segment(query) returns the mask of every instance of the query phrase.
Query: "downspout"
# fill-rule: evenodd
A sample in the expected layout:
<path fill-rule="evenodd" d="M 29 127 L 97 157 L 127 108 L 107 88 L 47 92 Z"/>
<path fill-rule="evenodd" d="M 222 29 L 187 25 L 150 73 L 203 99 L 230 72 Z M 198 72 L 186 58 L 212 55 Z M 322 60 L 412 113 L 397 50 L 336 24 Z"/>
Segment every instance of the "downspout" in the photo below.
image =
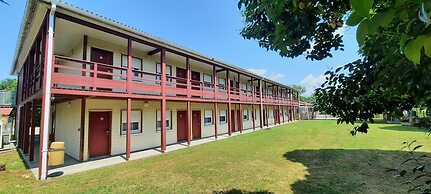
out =
<path fill-rule="evenodd" d="M 43 135 L 42 144 L 42 155 L 40 164 L 39 168 L 40 168 L 39 175 L 41 180 L 45 180 L 47 178 L 48 166 L 48 160 L 49 126 L 49 121 L 51 108 L 51 82 L 52 76 L 53 54 L 53 46 L 54 30 L 55 14 L 57 6 L 59 2 L 58 0 L 53 0 L 51 3 L 51 8 L 49 16 L 49 20 L 47 53 L 46 72 L 45 81 L 43 95 L 43 116 L 42 120 L 43 124 L 42 131 Z"/>

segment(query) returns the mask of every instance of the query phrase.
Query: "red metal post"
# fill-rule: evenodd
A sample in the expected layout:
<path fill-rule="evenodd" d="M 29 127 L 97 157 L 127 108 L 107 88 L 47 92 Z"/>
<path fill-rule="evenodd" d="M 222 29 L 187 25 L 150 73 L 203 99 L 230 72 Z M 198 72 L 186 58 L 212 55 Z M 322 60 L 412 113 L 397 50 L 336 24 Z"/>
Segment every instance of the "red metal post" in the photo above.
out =
<path fill-rule="evenodd" d="M 187 92 L 187 99 L 188 97 L 187 106 L 187 144 L 190 145 L 191 141 L 191 100 L 190 102 L 191 94 L 191 80 L 190 82 L 191 73 L 190 62 L 188 57 L 186 57 L 186 74 Z"/>
<path fill-rule="evenodd" d="M 261 130 L 263 127 L 263 110 L 264 112 L 263 107 L 263 95 L 262 97 L 263 93 L 262 86 L 261 82 L 262 82 L 260 79 L 258 83 L 259 87 L 259 103 L 260 101 L 259 112 L 260 126 Z"/>
<path fill-rule="evenodd" d="M 30 152 L 29 161 L 33 161 L 34 159 L 34 143 L 35 137 L 36 119 L 36 111 L 37 105 L 36 107 L 36 102 L 34 99 L 32 102 L 31 120 L 31 124 L 30 141 Z"/>
<path fill-rule="evenodd" d="M 281 107 L 279 103 L 278 107 L 278 111 L 277 112 L 278 116 L 279 120 L 278 118 L 278 123 L 281 124 L 281 116 L 283 115 L 280 115 L 281 111 Z"/>
<path fill-rule="evenodd" d="M 24 148 L 23 152 L 24 154 L 28 154 L 29 153 L 29 149 L 30 143 L 29 145 L 30 140 L 30 136 L 29 133 L 31 117 L 30 115 L 31 111 L 31 107 L 29 102 L 25 104 L 25 118 L 24 138 Z"/>
<path fill-rule="evenodd" d="M 215 135 L 215 139 L 219 138 L 218 137 L 218 103 L 216 103 L 218 102 L 214 103 L 214 125 Z"/>
<path fill-rule="evenodd" d="M 127 101 L 127 125 L 126 142 L 126 160 L 129 160 L 130 156 L 131 148 L 131 98 L 128 98 Z"/>
<path fill-rule="evenodd" d="M 240 73 L 239 72 L 237 73 L 238 77 L 238 89 L 237 87 L 239 98 L 238 96 L 239 100 L 240 102 L 241 100 L 241 94 L 242 96 L 241 92 L 242 94 L 241 84 L 240 77 Z M 242 132 L 241 130 L 240 132 Z"/>
<path fill-rule="evenodd" d="M 231 122 L 233 122 L 231 119 L 231 104 L 229 100 L 228 105 L 227 117 L 228 119 L 228 135 L 231 136 L 232 130 Z"/>
<path fill-rule="evenodd" d="M 129 95 L 132 94 L 131 86 L 133 78 L 132 69 L 132 41 L 129 37 L 128 42 L 128 58 L 127 75 L 127 91 Z"/>
<path fill-rule="evenodd" d="M 217 100 L 217 94 L 218 90 L 217 85 L 217 78 L 216 67 L 217 66 L 213 65 L 213 80 L 214 96 L 214 100 Z"/>
<path fill-rule="evenodd" d="M 266 126 L 269 127 L 269 106 L 266 106 Z"/>
<path fill-rule="evenodd" d="M 161 151 L 164 152 L 166 151 L 166 52 L 165 48 L 162 48 L 161 53 L 161 97 L 162 95 L 161 104 Z"/>
<path fill-rule="evenodd" d="M 189 101 L 187 101 L 187 144 L 190 145 L 191 141 L 191 102 Z"/>
<path fill-rule="evenodd" d="M 285 116 L 284 112 L 285 106 L 284 105 L 280 107 L 282 107 L 282 112 L 281 115 L 282 113 L 283 123 L 285 123 Z"/>
<path fill-rule="evenodd" d="M 190 92 L 191 94 L 191 85 L 190 76 L 191 78 L 190 62 L 188 57 L 186 57 L 186 80 L 187 84 L 186 82 L 187 86 L 187 97 L 189 100 L 191 96 Z"/>
<path fill-rule="evenodd" d="M 240 131 L 241 134 L 243 130 L 243 118 L 242 105 L 243 104 L 239 103 L 239 113 L 241 114 L 237 115 L 241 118 L 237 119 L 241 122 L 238 123 L 238 127 Z M 240 92 L 241 94 L 241 91 Z"/>
<path fill-rule="evenodd" d="M 255 109 L 254 104 L 250 105 L 252 106 L 252 118 L 253 130 L 255 130 Z"/>

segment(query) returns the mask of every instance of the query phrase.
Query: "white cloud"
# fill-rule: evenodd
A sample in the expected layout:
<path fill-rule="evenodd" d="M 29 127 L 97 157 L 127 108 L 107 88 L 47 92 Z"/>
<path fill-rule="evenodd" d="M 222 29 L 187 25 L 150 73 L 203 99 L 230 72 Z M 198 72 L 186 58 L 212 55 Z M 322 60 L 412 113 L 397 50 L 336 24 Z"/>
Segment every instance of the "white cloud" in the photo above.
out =
<path fill-rule="evenodd" d="M 249 71 L 260 76 L 265 76 L 268 71 L 269 70 L 263 69 L 254 69 L 252 68 L 247 70 Z"/>
<path fill-rule="evenodd" d="M 286 75 L 278 72 L 270 72 L 266 69 L 254 69 L 252 68 L 247 70 L 249 71 L 260 76 L 265 77 L 272 80 L 281 82 L 282 80 L 285 76 Z"/>
<path fill-rule="evenodd" d="M 312 74 L 310 74 L 306 76 L 300 83 L 302 85 L 305 87 L 306 87 L 306 93 L 303 95 L 308 96 L 315 92 L 313 91 L 317 88 L 321 86 L 320 85 L 325 81 L 325 76 L 323 75 L 315 76 Z"/>
<path fill-rule="evenodd" d="M 344 35 L 345 31 L 346 31 L 348 26 L 345 24 L 343 24 L 343 26 L 339 28 L 336 29 L 334 33 L 335 34 Z"/>

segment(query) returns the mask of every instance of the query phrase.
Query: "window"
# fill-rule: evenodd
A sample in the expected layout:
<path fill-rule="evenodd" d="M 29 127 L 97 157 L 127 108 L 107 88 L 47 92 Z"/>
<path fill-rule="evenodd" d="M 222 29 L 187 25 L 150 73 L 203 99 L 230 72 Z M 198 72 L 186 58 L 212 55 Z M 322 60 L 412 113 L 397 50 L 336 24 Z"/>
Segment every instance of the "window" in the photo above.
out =
<path fill-rule="evenodd" d="M 142 71 L 142 59 L 136 57 L 132 57 L 132 69 L 134 70 L 138 70 Z M 121 61 L 121 67 L 126 68 L 128 67 L 128 55 L 126 55 L 122 54 Z M 142 77 L 142 73 L 140 76 L 140 73 L 136 72 L 135 71 L 134 76 L 137 77 Z M 121 75 L 127 75 L 127 71 L 121 71 Z M 126 80 L 126 76 L 125 76 L 121 78 L 124 80 Z"/>
<path fill-rule="evenodd" d="M 243 110 L 243 120 L 249 120 L 249 113 L 247 109 Z"/>
<path fill-rule="evenodd" d="M 166 129 L 168 130 L 172 130 L 172 111 L 170 110 L 166 110 Z M 156 113 L 157 117 L 156 124 L 156 131 L 160 131 L 161 129 L 161 110 L 157 110 Z"/>
<path fill-rule="evenodd" d="M 217 88 L 222 89 L 228 89 L 224 86 L 226 86 L 226 79 L 224 78 L 216 78 L 218 79 L 218 83 L 219 87 Z"/>
<path fill-rule="evenodd" d="M 140 110 L 132 110 L 131 113 L 131 134 L 135 134 L 142 133 L 142 126 L 141 128 L 142 122 L 142 111 Z M 126 135 L 127 131 L 127 110 L 122 110 L 121 115 L 121 135 Z"/>
<path fill-rule="evenodd" d="M 211 110 L 205 110 L 204 113 L 204 124 L 207 125 L 212 125 L 213 123 L 213 111 Z"/>
<path fill-rule="evenodd" d="M 166 65 L 166 76 L 172 76 L 172 66 L 168 65 Z M 156 72 L 157 74 L 161 74 L 161 63 L 158 63 L 157 61 L 156 66 Z M 156 78 L 157 80 L 161 80 L 161 76 L 157 76 Z M 167 77 L 167 81 L 171 82 L 172 80 L 171 78 Z"/>
<path fill-rule="evenodd" d="M 204 87 L 212 87 L 212 76 L 208 74 L 203 74 L 203 77 Z"/>
<path fill-rule="evenodd" d="M 227 123 L 227 121 L 226 110 L 220 110 L 219 113 L 219 123 Z"/>

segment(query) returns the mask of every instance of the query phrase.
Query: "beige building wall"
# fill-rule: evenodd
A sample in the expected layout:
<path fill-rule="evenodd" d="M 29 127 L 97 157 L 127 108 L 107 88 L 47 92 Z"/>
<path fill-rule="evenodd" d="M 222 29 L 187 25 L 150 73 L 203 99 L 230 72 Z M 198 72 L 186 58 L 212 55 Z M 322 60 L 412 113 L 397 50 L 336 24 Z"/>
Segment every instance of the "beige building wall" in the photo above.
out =
<path fill-rule="evenodd" d="M 55 141 L 60 141 L 65 142 L 65 153 L 70 156 L 78 160 L 79 160 L 80 142 L 81 105 L 81 100 L 75 100 L 61 103 L 55 105 L 55 126 L 51 126 L 55 128 Z"/>
<path fill-rule="evenodd" d="M 55 119 L 56 141 L 65 141 L 65 151 L 67 155 L 79 160 L 80 137 L 81 101 L 80 99 L 57 104 L 55 110 Z M 85 119 L 84 128 L 84 160 L 89 160 L 88 145 L 89 123 L 89 113 L 95 111 L 109 111 L 112 113 L 111 124 L 111 155 L 116 155 L 125 153 L 126 136 L 121 134 L 120 130 L 121 116 L 121 111 L 126 110 L 128 101 L 124 100 L 96 99 L 86 99 Z M 158 109 L 160 112 L 160 101 L 154 101 L 132 100 L 132 110 L 142 110 L 142 133 L 131 134 L 131 152 L 160 146 L 160 131 L 156 131 L 156 116 Z M 214 103 L 191 103 L 191 109 L 201 111 L 201 138 L 214 136 L 215 132 L 214 127 Z M 166 143 L 169 144 L 177 143 L 177 111 L 186 111 L 186 102 L 167 102 L 167 110 L 172 112 L 171 123 L 171 128 L 167 129 L 166 138 Z M 248 120 L 243 120 L 243 129 L 252 129 L 251 105 L 243 105 L 243 110 L 248 110 L 250 115 Z M 228 132 L 228 122 L 220 123 L 218 116 L 217 120 L 218 124 L 218 135 L 225 134 Z M 205 110 L 213 112 L 212 118 L 213 122 L 210 124 L 204 124 Z M 219 104 L 218 108 L 220 117 L 220 112 L 227 112 L 227 104 Z M 255 124 L 257 129 L 259 126 L 259 109 L 256 105 L 256 119 Z"/>

